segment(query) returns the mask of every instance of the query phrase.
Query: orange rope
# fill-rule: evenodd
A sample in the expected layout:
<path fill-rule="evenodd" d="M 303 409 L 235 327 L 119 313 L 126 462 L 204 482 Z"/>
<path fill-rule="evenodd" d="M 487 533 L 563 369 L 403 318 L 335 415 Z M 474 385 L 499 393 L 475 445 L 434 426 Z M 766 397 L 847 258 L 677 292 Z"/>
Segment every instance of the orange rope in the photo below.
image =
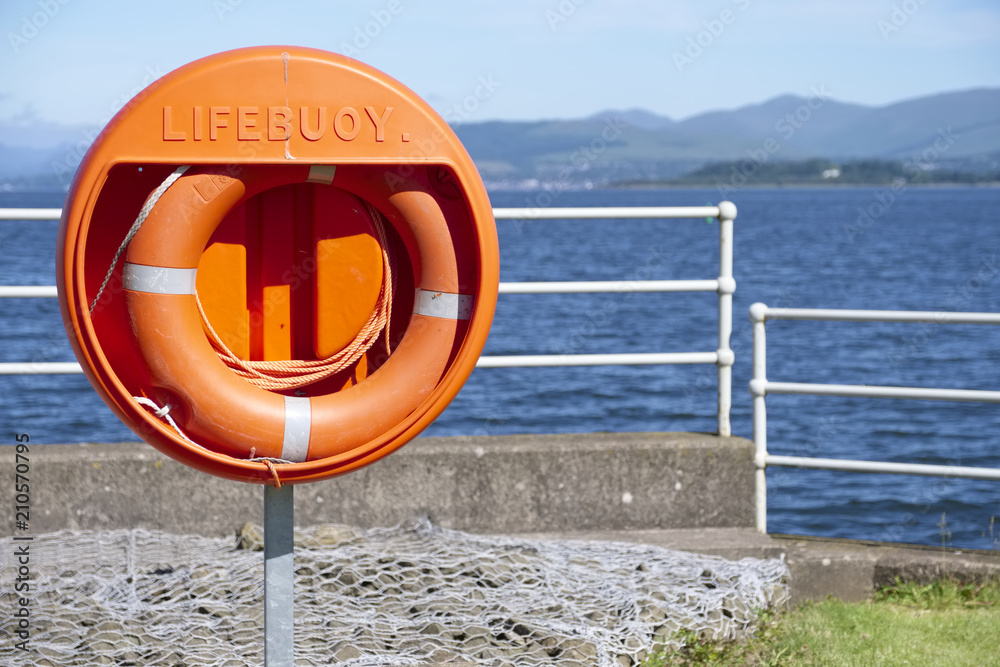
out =
<path fill-rule="evenodd" d="M 381 289 L 373 312 L 354 340 L 341 350 L 326 358 L 313 360 L 247 361 L 239 358 L 227 347 L 209 322 L 201 303 L 197 301 L 204 327 L 223 362 L 241 377 L 261 388 L 274 391 L 293 389 L 309 385 L 338 373 L 350 366 L 372 347 L 384 330 L 386 349 L 390 353 L 389 332 L 393 295 L 396 283 L 382 214 L 371 204 L 364 202 L 377 231 L 382 253 L 384 274 Z"/>
<path fill-rule="evenodd" d="M 265 460 L 264 462 L 273 479 L 275 488 L 280 489 L 282 485 L 275 466 L 271 460 Z"/>

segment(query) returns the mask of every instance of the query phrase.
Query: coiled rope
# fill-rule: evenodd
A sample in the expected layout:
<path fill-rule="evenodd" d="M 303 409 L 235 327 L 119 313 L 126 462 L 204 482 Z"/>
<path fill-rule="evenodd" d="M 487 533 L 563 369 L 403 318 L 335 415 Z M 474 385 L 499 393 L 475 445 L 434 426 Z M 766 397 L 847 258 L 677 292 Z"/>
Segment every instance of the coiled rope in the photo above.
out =
<path fill-rule="evenodd" d="M 354 363 L 371 348 L 384 330 L 387 354 L 391 352 L 389 336 L 393 295 L 396 288 L 396 275 L 385 226 L 385 216 L 368 202 L 363 202 L 378 234 L 383 263 L 383 280 L 375 307 L 364 326 L 351 342 L 337 353 L 319 360 L 248 361 L 240 359 L 224 343 L 209 321 L 197 293 L 196 301 L 205 331 L 223 362 L 250 383 L 267 390 L 287 390 L 303 387 L 340 372 Z M 190 165 L 182 165 L 169 175 L 147 198 L 113 258 L 105 277 L 88 310 L 92 315 L 111 279 L 117 265 L 128 246 L 158 201 L 171 185 L 187 171 Z M 147 397 L 133 396 L 136 402 L 151 410 L 155 416 L 167 422 L 182 439 L 199 448 L 208 449 L 190 439 L 170 415 L 172 407 L 168 402 L 162 407 Z M 292 463 L 281 458 L 258 457 L 252 449 L 247 460 L 265 463 L 275 486 L 280 489 L 281 483 L 275 464 Z"/>
<path fill-rule="evenodd" d="M 178 425 L 170 414 L 173 406 L 168 403 L 161 407 L 151 399 L 140 396 L 132 396 L 133 400 L 150 410 L 157 417 L 167 422 L 182 439 L 194 446 L 207 452 L 214 453 L 209 449 L 191 439 Z M 285 459 L 270 457 L 255 457 L 255 451 L 252 447 L 250 453 L 246 460 L 264 463 L 270 474 L 275 487 L 280 489 L 282 485 L 275 464 L 290 463 L 294 462 Z"/>
<path fill-rule="evenodd" d="M 303 387 L 340 372 L 354 363 L 371 348 L 384 330 L 386 350 L 390 354 L 390 328 L 392 301 L 396 286 L 396 275 L 385 226 L 386 222 L 382 214 L 368 202 L 363 202 L 377 231 L 383 262 L 383 280 L 375 307 L 362 329 L 348 345 L 333 355 L 319 360 L 245 361 L 236 356 L 221 339 L 209 321 L 197 293 L 195 297 L 204 328 L 221 359 L 239 375 L 254 385 L 269 390 L 287 390 Z M 115 254 L 107 272 L 89 308 L 91 317 L 105 291 L 124 252 L 158 201 L 171 185 L 188 170 L 189 165 L 183 165 L 176 168 L 148 197 Z M 169 413 L 173 407 L 168 403 L 161 407 L 148 397 L 132 396 L 135 401 L 153 412 L 155 416 L 167 422 L 182 439 L 199 448 L 207 449 L 186 435 Z M 257 457 L 252 449 L 247 460 L 265 463 L 275 487 L 280 489 L 282 485 L 275 464 L 292 463 L 281 458 Z"/>
<path fill-rule="evenodd" d="M 296 389 L 309 385 L 341 372 L 359 360 L 375 343 L 383 332 L 387 353 L 391 353 L 389 337 L 393 296 L 396 288 L 396 276 L 383 214 L 368 202 L 363 202 L 377 232 L 383 263 L 383 280 L 375 306 L 366 323 L 348 345 L 332 355 L 321 359 L 307 360 L 254 361 L 240 359 L 222 340 L 209 321 L 199 297 L 195 294 L 204 329 L 221 360 L 238 375 L 258 387 L 272 391 L 280 391 Z M 126 248 L 162 195 L 190 167 L 184 164 L 170 174 L 148 197 L 114 257 L 105 278 L 89 308 L 92 314 Z"/>
<path fill-rule="evenodd" d="M 373 205 L 364 203 L 377 231 L 383 262 L 383 280 L 375 307 L 364 326 L 349 344 L 334 354 L 321 359 L 311 360 L 250 361 L 241 359 L 229 349 L 211 325 L 199 299 L 197 301 L 204 328 L 223 362 L 238 375 L 253 384 L 264 389 L 275 391 L 301 388 L 329 377 L 349 367 L 371 348 L 384 330 L 387 355 L 391 352 L 389 339 L 392 302 L 396 284 L 383 215 Z"/>

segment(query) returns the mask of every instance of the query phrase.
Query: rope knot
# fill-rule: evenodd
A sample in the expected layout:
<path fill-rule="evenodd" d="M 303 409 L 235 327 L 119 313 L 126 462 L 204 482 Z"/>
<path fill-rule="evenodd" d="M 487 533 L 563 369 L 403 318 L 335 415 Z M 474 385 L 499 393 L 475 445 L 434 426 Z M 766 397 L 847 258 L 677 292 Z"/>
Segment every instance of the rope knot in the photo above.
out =
<path fill-rule="evenodd" d="M 269 460 L 265 459 L 264 462 L 273 479 L 275 488 L 280 489 L 282 485 L 276 468 L 273 462 Z"/>

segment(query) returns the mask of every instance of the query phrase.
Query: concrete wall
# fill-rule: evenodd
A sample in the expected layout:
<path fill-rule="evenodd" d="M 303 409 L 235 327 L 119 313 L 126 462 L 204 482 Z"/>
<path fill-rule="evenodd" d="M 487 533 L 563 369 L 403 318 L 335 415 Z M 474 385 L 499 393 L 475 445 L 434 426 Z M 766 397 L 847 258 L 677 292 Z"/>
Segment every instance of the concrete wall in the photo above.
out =
<path fill-rule="evenodd" d="M 753 446 L 746 439 L 684 433 L 609 433 L 437 438 L 419 438 L 389 457 L 348 476 L 296 487 L 296 523 L 301 526 L 330 522 L 362 526 L 389 525 L 426 514 L 438 525 L 478 533 L 534 533 L 601 530 L 610 531 L 692 528 L 748 528 L 753 526 Z M 143 528 L 218 536 L 229 535 L 246 521 L 262 522 L 262 487 L 223 480 L 184 467 L 144 443 L 31 446 L 31 532 L 77 529 Z M 13 477 L 13 447 L 0 449 L 0 468 L 5 478 Z"/>
<path fill-rule="evenodd" d="M 997 553 L 791 536 L 761 535 L 753 529 L 753 446 L 748 440 L 687 433 L 608 433 L 567 435 L 419 438 L 385 459 L 348 476 L 295 487 L 296 525 L 341 523 L 365 527 L 391 525 L 427 514 L 436 525 L 483 534 L 516 534 L 544 539 L 585 539 L 647 544 L 738 559 L 744 557 L 785 558 L 791 569 L 793 602 L 832 596 L 858 601 L 897 576 L 922 581 L 944 576 L 979 582 L 1000 576 L 1000 557 Z M 65 529 L 141 528 L 229 537 L 248 521 L 262 523 L 262 487 L 223 480 L 189 469 L 143 443 L 31 446 L 31 532 L 36 534 Z M 14 480 L 14 447 L 0 447 L 0 478 Z"/>

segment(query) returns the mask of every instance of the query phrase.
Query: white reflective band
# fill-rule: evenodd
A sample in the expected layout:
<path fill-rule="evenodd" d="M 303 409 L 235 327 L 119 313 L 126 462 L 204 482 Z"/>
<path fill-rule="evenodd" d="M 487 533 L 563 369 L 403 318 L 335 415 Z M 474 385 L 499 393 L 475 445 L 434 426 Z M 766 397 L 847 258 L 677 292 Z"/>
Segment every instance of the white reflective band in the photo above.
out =
<path fill-rule="evenodd" d="M 447 319 L 466 320 L 471 319 L 474 303 L 474 295 L 429 291 L 417 288 L 414 306 L 414 313 L 422 315 Z"/>
<path fill-rule="evenodd" d="M 177 295 L 195 295 L 195 290 L 197 268 L 174 268 L 150 266 L 125 262 L 123 277 L 123 288 L 130 291 Z"/>
<path fill-rule="evenodd" d="M 292 462 L 302 462 L 306 460 L 308 451 L 311 423 L 311 406 L 310 399 L 306 397 L 299 397 L 285 396 L 284 434 L 282 447 L 281 458 Z"/>
<path fill-rule="evenodd" d="M 312 165 L 307 178 L 307 182 L 328 184 L 331 184 L 335 176 L 336 169 L 336 165 Z"/>

